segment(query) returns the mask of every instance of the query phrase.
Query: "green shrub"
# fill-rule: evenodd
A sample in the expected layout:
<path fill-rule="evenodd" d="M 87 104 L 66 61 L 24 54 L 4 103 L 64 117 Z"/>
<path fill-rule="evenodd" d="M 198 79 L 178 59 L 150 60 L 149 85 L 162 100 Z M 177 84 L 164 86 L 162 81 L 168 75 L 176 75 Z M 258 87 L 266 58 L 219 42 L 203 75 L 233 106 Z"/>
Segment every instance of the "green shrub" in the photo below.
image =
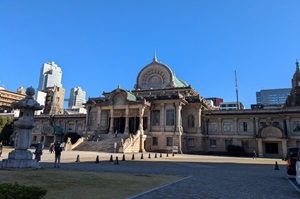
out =
<path fill-rule="evenodd" d="M 43 189 L 44 188 L 34 186 L 30 186 L 20 185 L 16 183 L 14 184 L 10 184 L 6 183 L 4 184 L 0 184 L 0 199 L 40 199 L 44 197 L 42 196 L 45 196 L 47 192 L 47 190 Z"/>
<path fill-rule="evenodd" d="M 228 145 L 226 148 L 227 151 L 229 155 L 237 156 L 241 156 L 244 155 L 245 151 L 243 147 L 235 145 Z"/>

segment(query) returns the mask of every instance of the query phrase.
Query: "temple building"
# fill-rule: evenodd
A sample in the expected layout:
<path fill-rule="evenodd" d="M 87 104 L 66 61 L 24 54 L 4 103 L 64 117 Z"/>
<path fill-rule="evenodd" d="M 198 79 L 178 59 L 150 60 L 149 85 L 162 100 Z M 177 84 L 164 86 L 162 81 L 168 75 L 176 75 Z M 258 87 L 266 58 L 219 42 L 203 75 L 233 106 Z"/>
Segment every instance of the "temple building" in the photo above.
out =
<path fill-rule="evenodd" d="M 120 85 L 114 90 L 110 92 L 103 92 L 103 96 L 91 98 L 84 104 L 88 114 L 74 115 L 66 115 L 36 116 L 37 127 L 33 131 L 33 141 L 41 141 L 41 137 L 51 143 L 56 135 L 68 133 L 72 135 L 76 134 L 82 137 L 81 143 L 77 143 L 78 147 L 90 145 L 102 145 L 102 147 L 111 146 L 118 140 L 118 151 L 127 153 L 148 151 L 157 152 L 196 153 L 201 154 L 226 152 L 228 145 L 242 146 L 246 153 L 250 154 L 255 151 L 260 157 L 268 157 L 285 158 L 288 147 L 300 146 L 300 91 L 299 87 L 300 73 L 298 60 L 296 63 L 296 70 L 293 76 L 291 93 L 288 97 L 284 107 L 271 109 L 259 109 L 217 110 L 195 90 L 184 81 L 178 78 L 168 66 L 158 61 L 155 55 L 153 60 L 137 74 L 134 90 L 123 89 Z M 53 126 L 53 130 L 47 130 L 48 126 Z M 98 151 L 104 150 L 99 148 Z"/>
<path fill-rule="evenodd" d="M 159 151 L 172 151 L 174 147 L 178 149 L 178 152 L 183 152 L 186 140 L 186 136 L 191 134 L 196 140 L 202 140 L 201 125 L 201 115 L 202 111 L 212 109 L 211 105 L 198 93 L 189 85 L 184 81 L 177 78 L 172 70 L 166 65 L 157 61 L 156 55 L 154 56 L 153 61 L 144 67 L 139 73 L 136 79 L 135 90 L 131 91 L 122 89 L 119 85 L 117 89 L 110 92 L 104 92 L 102 97 L 90 98 L 85 105 L 88 111 L 87 116 L 87 130 L 99 134 L 111 134 L 118 133 L 128 135 L 121 147 L 123 152 L 152 150 Z"/>

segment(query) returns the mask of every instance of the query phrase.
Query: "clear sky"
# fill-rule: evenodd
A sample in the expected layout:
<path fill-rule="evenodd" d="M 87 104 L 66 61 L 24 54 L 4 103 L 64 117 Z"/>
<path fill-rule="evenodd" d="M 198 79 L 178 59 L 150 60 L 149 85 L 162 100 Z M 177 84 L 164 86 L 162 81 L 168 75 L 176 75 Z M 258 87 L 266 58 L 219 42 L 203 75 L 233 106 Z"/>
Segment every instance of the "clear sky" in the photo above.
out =
<path fill-rule="evenodd" d="M 248 108 L 256 102 L 255 94 L 262 89 L 291 88 L 291 79 L 294 72 L 296 59 L 300 59 L 300 0 L 158 0 L 34 0 L 0 0 L 0 84 L 5 85 L 6 90 L 16 91 L 19 86 L 38 88 L 40 70 L 43 63 L 53 61 L 61 67 L 63 72 L 62 83 L 67 92 L 65 98 L 69 98 L 70 88 L 79 86 L 87 92 L 87 97 L 96 97 L 101 96 L 103 91 L 109 92 L 117 88 L 119 83 L 122 89 L 133 90 L 137 75 L 142 68 L 151 62 L 156 48 L 157 60 L 167 65 L 175 72 L 177 77 L 185 81 L 189 84 L 204 97 L 219 97 L 227 101 L 236 101 L 235 82 L 234 70 L 236 70 L 238 79 L 239 99 Z"/>

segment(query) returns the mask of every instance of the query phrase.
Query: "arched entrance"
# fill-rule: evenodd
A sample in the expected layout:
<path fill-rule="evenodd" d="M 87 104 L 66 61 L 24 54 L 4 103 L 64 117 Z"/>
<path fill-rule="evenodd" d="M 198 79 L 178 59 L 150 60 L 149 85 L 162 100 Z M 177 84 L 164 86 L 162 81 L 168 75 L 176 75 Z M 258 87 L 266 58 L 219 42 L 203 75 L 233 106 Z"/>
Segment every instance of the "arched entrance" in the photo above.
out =
<path fill-rule="evenodd" d="M 282 158 L 286 152 L 285 153 L 286 147 L 286 140 L 283 136 L 283 134 L 282 130 L 277 127 L 272 126 L 268 126 L 261 129 L 260 134 L 261 139 L 259 139 L 259 142 L 262 142 L 258 144 L 259 148 L 259 156 L 263 157 L 274 158 Z"/>

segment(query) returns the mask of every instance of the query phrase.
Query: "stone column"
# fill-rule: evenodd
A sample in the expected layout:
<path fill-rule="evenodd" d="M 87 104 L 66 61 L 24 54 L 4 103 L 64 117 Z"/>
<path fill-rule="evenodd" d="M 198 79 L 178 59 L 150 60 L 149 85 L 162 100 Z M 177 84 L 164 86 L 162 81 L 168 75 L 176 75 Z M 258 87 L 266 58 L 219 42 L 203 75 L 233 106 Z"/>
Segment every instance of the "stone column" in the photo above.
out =
<path fill-rule="evenodd" d="M 259 118 L 256 117 L 255 120 L 255 135 L 257 135 L 258 137 L 259 125 Z"/>
<path fill-rule="evenodd" d="M 201 119 L 201 115 L 202 109 L 201 111 L 201 106 L 200 106 L 197 111 L 197 117 L 195 119 L 196 121 L 195 122 L 197 129 L 197 133 L 201 133 L 202 132 L 201 127 L 201 123 L 202 123 Z"/>
<path fill-rule="evenodd" d="M 259 157 L 263 157 L 263 147 L 262 140 L 260 137 L 258 140 L 258 155 Z"/>
<path fill-rule="evenodd" d="M 114 110 L 112 107 L 110 110 L 110 124 L 109 133 L 112 134 L 114 133 Z"/>
<path fill-rule="evenodd" d="M 101 130 L 101 111 L 102 111 L 100 107 L 97 107 L 98 112 L 96 113 L 98 113 L 97 117 L 98 131 L 100 134 Z"/>
<path fill-rule="evenodd" d="M 148 115 L 147 122 L 147 126 L 148 128 L 147 129 L 148 133 L 151 129 L 150 124 L 151 126 L 151 121 L 150 123 L 151 119 L 151 110 L 148 110 Z"/>
<path fill-rule="evenodd" d="M 220 118 L 218 118 L 218 134 L 222 134 L 222 119 Z"/>
<path fill-rule="evenodd" d="M 180 102 L 178 103 L 176 103 L 176 120 L 177 118 L 176 125 L 176 132 L 181 132 L 182 127 L 181 124 L 181 112 L 182 106 Z"/>
<path fill-rule="evenodd" d="M 286 117 L 286 124 L 287 132 L 287 136 L 291 135 L 292 133 L 291 128 L 290 117 Z"/>
<path fill-rule="evenodd" d="M 165 112 L 164 114 L 165 110 L 164 103 L 161 103 L 160 118 L 160 123 L 161 131 L 164 132 L 165 122 L 164 124 L 165 118 Z"/>
<path fill-rule="evenodd" d="M 238 134 L 238 122 L 237 118 L 232 119 L 234 120 L 233 128 L 234 134 Z"/>
<path fill-rule="evenodd" d="M 129 134 L 129 108 L 130 107 L 126 106 L 125 113 L 125 132 L 123 133 L 128 134 Z"/>
<path fill-rule="evenodd" d="M 141 107 L 140 109 L 139 107 L 139 115 L 140 119 L 139 124 L 139 129 L 142 133 L 143 131 L 143 121 L 144 111 L 145 107 Z"/>
<path fill-rule="evenodd" d="M 254 132 L 254 122 L 253 118 L 249 118 L 249 132 Z"/>
<path fill-rule="evenodd" d="M 285 158 L 287 155 L 287 141 L 288 140 L 284 139 L 282 141 L 282 156 L 283 154 L 282 158 Z"/>

